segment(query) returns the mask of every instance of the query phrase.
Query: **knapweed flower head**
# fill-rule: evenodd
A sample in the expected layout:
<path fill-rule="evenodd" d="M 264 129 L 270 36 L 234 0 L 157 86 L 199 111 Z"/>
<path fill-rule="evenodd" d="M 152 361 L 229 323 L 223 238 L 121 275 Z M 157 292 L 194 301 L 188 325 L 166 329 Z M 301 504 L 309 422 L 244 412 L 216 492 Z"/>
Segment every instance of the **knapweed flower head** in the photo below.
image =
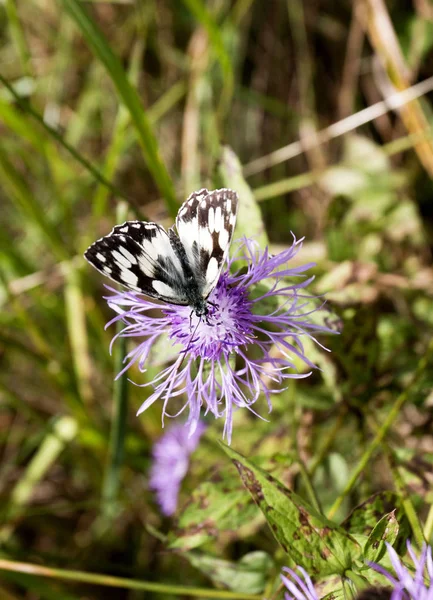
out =
<path fill-rule="evenodd" d="M 209 296 L 207 316 L 197 316 L 190 306 L 162 305 L 131 291 L 115 292 L 107 298 L 108 305 L 119 314 L 108 324 L 121 320 L 126 326 L 114 339 L 119 336 L 138 339 L 139 343 L 127 356 L 122 374 L 135 363 L 143 373 L 156 341 L 165 337 L 167 350 L 174 345 L 178 350 L 176 357 L 148 384 L 154 389 L 138 411 L 138 415 L 158 400 L 162 401 L 162 414 L 168 416 L 169 404 L 181 396 L 186 399 L 177 414 L 188 408 L 187 428 L 193 434 L 202 413 L 212 413 L 216 418 L 225 417 L 224 435 L 231 441 L 233 411 L 244 407 L 250 410 L 262 393 L 271 411 L 270 394 L 283 390 L 288 379 L 306 377 L 309 373 L 298 373 L 293 361 L 301 359 L 310 369 L 316 367 L 305 354 L 303 339 L 308 338 L 315 340 L 314 334 L 318 332 L 331 332 L 329 328 L 312 323 L 311 316 L 318 306 L 312 306 L 311 299 L 304 290 L 314 277 L 302 277 L 313 263 L 290 268 L 288 264 L 302 248 L 302 240 L 294 240 L 292 246 L 276 255 L 270 255 L 267 249 L 260 251 L 254 241 L 244 239 L 233 257 L 228 259 L 216 286 Z"/>
<path fill-rule="evenodd" d="M 150 473 L 149 487 L 156 492 L 157 501 L 164 515 L 169 516 L 175 512 L 178 504 L 178 498 L 181 484 L 188 471 L 191 453 L 195 450 L 206 427 L 203 423 L 199 422 L 193 434 L 189 436 L 188 430 L 181 424 L 173 424 L 155 443 L 152 451 L 153 461 Z"/>
<path fill-rule="evenodd" d="M 289 575 L 289 578 L 282 574 L 281 579 L 288 592 L 284 596 L 285 600 L 320 600 L 314 588 L 313 582 L 307 572 L 302 567 L 298 566 L 297 569 L 300 573 L 300 576 L 293 570 L 287 567 L 283 567 L 283 571 Z"/>
<path fill-rule="evenodd" d="M 432 547 L 424 544 L 418 559 L 408 540 L 407 546 L 414 568 L 413 572 L 404 566 L 399 556 L 389 543 L 387 546 L 388 553 L 395 574 L 391 573 L 378 564 L 370 563 L 370 566 L 378 572 L 382 574 L 390 581 L 392 588 L 391 600 L 433 600 L 433 570 Z"/>

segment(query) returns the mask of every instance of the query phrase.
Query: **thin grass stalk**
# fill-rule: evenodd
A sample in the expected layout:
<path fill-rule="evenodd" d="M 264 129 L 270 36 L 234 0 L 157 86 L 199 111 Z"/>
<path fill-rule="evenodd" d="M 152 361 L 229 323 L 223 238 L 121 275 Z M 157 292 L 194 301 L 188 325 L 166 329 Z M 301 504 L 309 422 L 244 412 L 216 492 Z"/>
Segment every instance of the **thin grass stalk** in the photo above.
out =
<path fill-rule="evenodd" d="M 405 485 L 396 462 L 394 454 L 388 446 L 387 451 L 387 456 L 388 460 L 396 487 L 400 495 L 403 508 L 412 530 L 414 541 L 420 550 L 425 542 L 422 527 L 418 516 L 409 493 Z"/>
<path fill-rule="evenodd" d="M 18 481 L 11 494 L 7 518 L 4 525 L 0 530 L 0 542 L 3 543 L 7 541 L 12 533 L 17 518 L 23 514 L 25 507 L 30 500 L 34 489 L 43 478 L 49 469 L 55 462 L 60 454 L 76 435 L 78 430 L 77 422 L 71 416 L 63 416 L 58 418 L 40 445 L 37 451 L 29 463 L 23 475 Z"/>
<path fill-rule="evenodd" d="M 106 154 L 103 169 L 104 177 L 111 181 L 114 176 L 122 154 L 126 146 L 125 139 L 127 136 L 127 128 L 130 121 L 130 114 L 126 107 L 120 103 L 114 124 L 113 133 L 110 145 Z M 142 60 L 145 47 L 144 40 L 140 39 L 135 45 L 132 51 L 132 56 L 128 76 L 132 85 L 137 85 L 138 81 L 140 64 Z M 106 211 L 108 196 L 108 190 L 105 186 L 99 185 L 92 201 L 93 213 L 95 220 L 101 217 Z"/>
<path fill-rule="evenodd" d="M 427 542 L 428 543 L 432 544 L 433 528 L 433 499 L 429 510 L 429 511 L 424 528 L 424 536 Z"/>
<path fill-rule="evenodd" d="M 208 34 L 210 44 L 213 48 L 216 57 L 221 66 L 223 79 L 218 110 L 219 120 L 227 113 L 232 98 L 234 87 L 234 75 L 230 57 L 226 50 L 221 32 L 221 27 L 216 21 L 213 16 L 209 11 L 206 3 L 201 0 L 184 0 L 185 4 L 189 9 Z"/>
<path fill-rule="evenodd" d="M 58 260 L 63 260 L 68 257 L 68 251 L 62 238 L 58 230 L 55 226 L 48 218 L 45 210 L 39 203 L 21 175 L 15 168 L 9 159 L 5 151 L 0 146 L 0 176 L 7 191 L 15 200 L 21 211 L 32 225 L 37 227 L 43 239 L 51 249 L 53 253 Z"/>
<path fill-rule="evenodd" d="M 92 368 L 89 350 L 88 333 L 87 329 L 85 303 L 78 271 L 71 262 L 65 268 L 65 281 L 64 294 L 66 313 L 66 321 L 72 356 L 72 359 L 77 386 L 83 404 L 89 406 L 93 401 L 93 395 L 91 385 L 91 378 Z"/>
<path fill-rule="evenodd" d="M 250 594 L 220 590 L 201 588 L 188 587 L 177 585 L 162 584 L 95 573 L 45 567 L 36 564 L 0 559 L 0 570 L 22 573 L 30 575 L 55 579 L 61 579 L 78 583 L 99 585 L 109 587 L 153 592 L 159 594 L 171 595 L 188 597 L 189 596 L 201 598 L 212 598 L 226 600 L 261 600 L 262 596 Z"/>
<path fill-rule="evenodd" d="M 391 83 L 398 90 L 408 90 L 410 83 L 410 77 L 400 45 L 384 0 L 364 0 L 366 11 L 366 27 L 372 45 L 381 59 L 381 62 L 385 67 Z M 419 101 L 414 100 L 402 106 L 399 112 L 402 120 L 409 133 L 420 133 L 429 126 L 429 122 Z M 415 144 L 415 150 L 421 163 L 429 175 L 433 177 L 433 144 L 428 138 Z"/>
<path fill-rule="evenodd" d="M 178 205 L 173 184 L 159 151 L 158 145 L 146 113 L 141 103 L 137 90 L 131 85 L 119 59 L 113 52 L 103 34 L 78 0 L 59 0 L 76 24 L 97 58 L 102 62 L 118 92 L 120 98 L 130 113 L 132 122 L 136 129 L 146 163 L 166 203 L 168 210 L 174 217 L 177 213 Z"/>
<path fill-rule="evenodd" d="M 118 494 L 120 487 L 120 478 L 121 470 L 124 460 L 124 449 L 126 434 L 128 406 L 128 378 L 124 375 L 114 382 L 113 387 L 113 409 L 107 466 L 105 471 L 102 492 L 102 508 L 101 510 L 103 518 L 106 522 L 111 522 L 117 514 L 117 506 Z M 122 369 L 124 365 L 123 361 L 126 354 L 126 338 L 120 337 L 114 349 L 114 366 L 116 375 Z M 116 333 L 119 333 L 123 328 L 123 324 L 119 322 L 116 328 Z"/>
<path fill-rule="evenodd" d="M 128 402 L 128 377 L 124 374 L 119 378 L 115 380 L 113 386 L 113 411 L 111 425 L 108 459 L 105 471 L 102 492 L 102 525 L 106 526 L 113 520 L 117 513 L 118 494 L 120 487 L 120 474 L 124 459 L 124 450 L 127 424 Z M 127 350 L 127 341 L 125 337 L 120 336 L 114 347 L 114 370 L 116 375 L 122 370 Z M 116 217 L 118 221 L 126 220 L 127 206 L 123 202 L 118 208 Z M 116 325 L 116 334 L 120 333 L 125 325 L 119 320 Z"/>
<path fill-rule="evenodd" d="M 329 511 L 328 518 L 332 519 L 340 507 L 347 495 L 351 492 L 359 477 L 365 469 L 376 450 L 378 449 L 396 419 L 397 419 L 404 404 L 409 398 L 411 392 L 424 373 L 433 354 L 433 339 L 432 337 L 423 356 L 420 360 L 411 382 L 407 387 L 397 398 L 388 415 L 372 441 L 361 457 L 342 493 L 337 498 Z"/>
<path fill-rule="evenodd" d="M 385 114 L 391 110 L 395 110 L 433 90 L 433 76 L 404 90 L 392 94 L 385 99 L 343 119 L 309 136 L 304 137 L 302 141 L 295 141 L 269 154 L 254 160 L 244 165 L 244 175 L 248 177 L 300 155 L 308 149 L 337 138 Z"/>
<path fill-rule="evenodd" d="M 52 138 L 57 142 L 82 166 L 98 181 L 109 188 L 117 196 L 131 202 L 131 200 L 118 188 L 105 179 L 103 175 L 84 157 L 74 148 L 64 140 L 62 136 L 52 127 L 45 122 L 43 117 L 35 110 L 31 106 L 27 100 L 22 98 L 14 89 L 13 86 L 0 74 L 0 81 L 12 95 L 15 100 L 24 113 L 29 115 L 39 123 L 48 134 Z"/>
<path fill-rule="evenodd" d="M 332 166 L 323 170 L 310 171 L 291 177 L 282 179 L 273 183 L 258 187 L 253 190 L 255 198 L 259 202 L 280 196 L 284 194 L 305 188 L 319 182 L 323 176 L 334 168 Z M 433 136 L 433 128 L 429 127 L 424 131 L 419 133 L 407 135 L 392 141 L 382 146 L 381 151 L 387 156 L 393 156 L 411 148 L 420 141 Z"/>
<path fill-rule="evenodd" d="M 4 4 L 9 24 L 11 35 L 12 38 L 17 51 L 23 73 L 27 76 L 32 76 L 31 61 L 31 57 L 23 30 L 21 24 L 17 9 L 15 0 L 5 0 Z"/>

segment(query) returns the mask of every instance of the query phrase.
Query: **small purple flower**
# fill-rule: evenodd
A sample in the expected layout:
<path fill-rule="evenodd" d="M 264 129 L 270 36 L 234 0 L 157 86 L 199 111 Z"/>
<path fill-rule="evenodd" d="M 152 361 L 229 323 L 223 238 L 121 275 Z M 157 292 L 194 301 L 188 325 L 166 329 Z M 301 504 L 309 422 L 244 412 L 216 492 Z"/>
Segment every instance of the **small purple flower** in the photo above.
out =
<path fill-rule="evenodd" d="M 181 483 L 188 471 L 190 454 L 195 450 L 206 427 L 203 423 L 199 422 L 193 435 L 189 436 L 188 430 L 182 424 L 174 424 L 160 437 L 153 447 L 153 462 L 150 473 L 149 487 L 155 491 L 158 503 L 164 515 L 169 516 L 176 511 Z"/>
<path fill-rule="evenodd" d="M 177 414 L 188 407 L 189 413 L 186 424 L 191 435 L 199 422 L 201 411 L 210 412 L 217 418 L 225 417 L 224 435 L 231 441 L 233 411 L 244 406 L 253 412 L 252 406 L 263 392 L 271 411 L 270 393 L 281 392 L 287 379 L 306 377 L 311 373 L 297 374 L 294 358 L 300 359 L 313 369 L 315 365 L 305 356 L 302 338 L 309 338 L 318 343 L 312 335 L 317 332 L 332 332 L 329 328 L 314 324 L 309 317 L 317 310 L 304 290 L 314 277 L 295 282 L 286 279 L 299 277 L 311 267 L 314 263 L 288 268 L 287 263 L 294 258 L 302 246 L 302 240 L 295 239 L 291 247 L 272 257 L 266 249 L 261 253 L 253 241 L 244 239 L 234 257 L 229 260 L 208 300 L 208 316 L 199 318 L 189 306 L 161 305 L 134 292 L 119 292 L 109 288 L 114 294 L 106 298 L 108 305 L 119 314 L 108 324 L 121 320 L 126 326 L 117 336 L 139 338 L 141 343 L 125 357 L 126 364 L 119 377 L 135 362 L 143 373 L 146 369 L 145 364 L 158 338 L 164 337 L 168 352 L 174 347 L 178 349 L 174 361 L 163 369 L 151 382 L 143 385 L 153 387 L 153 392 L 141 406 L 138 415 L 159 399 L 163 400 L 162 414 L 167 415 L 169 401 L 183 395 L 186 401 Z"/>
<path fill-rule="evenodd" d="M 297 568 L 303 576 L 301 577 L 293 570 L 287 567 L 283 567 L 283 571 L 290 575 L 290 580 L 287 576 L 281 575 L 282 582 L 287 589 L 289 593 L 285 593 L 285 600 L 320 600 L 314 588 L 311 578 L 303 568 L 297 565 Z"/>
<path fill-rule="evenodd" d="M 396 552 L 390 544 L 387 544 L 388 554 L 395 572 L 395 576 L 378 564 L 370 563 L 370 566 L 378 572 L 384 575 L 391 583 L 393 587 L 391 600 L 433 600 L 433 570 L 432 547 L 424 544 L 419 559 L 415 554 L 409 541 L 407 544 L 408 551 L 416 571 L 413 574 L 405 567 Z"/>

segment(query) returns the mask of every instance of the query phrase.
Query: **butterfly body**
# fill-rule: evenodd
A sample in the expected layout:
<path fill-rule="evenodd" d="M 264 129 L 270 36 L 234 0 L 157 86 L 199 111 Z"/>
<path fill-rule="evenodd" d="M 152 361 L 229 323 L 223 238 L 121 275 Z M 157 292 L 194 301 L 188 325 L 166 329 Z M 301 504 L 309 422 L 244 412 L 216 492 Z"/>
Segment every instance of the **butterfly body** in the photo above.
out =
<path fill-rule="evenodd" d="M 132 290 L 175 305 L 189 305 L 199 317 L 207 314 L 207 299 L 217 283 L 225 259 L 227 255 L 235 226 L 238 200 L 236 192 L 224 188 L 219 190 L 210 191 L 203 189 L 193 193 L 181 207 L 176 218 L 176 231 L 173 226 L 167 231 L 157 223 L 136 221 L 130 221 L 114 227 L 110 234 L 98 240 L 87 249 L 84 256 L 95 268 L 108 277 Z"/>

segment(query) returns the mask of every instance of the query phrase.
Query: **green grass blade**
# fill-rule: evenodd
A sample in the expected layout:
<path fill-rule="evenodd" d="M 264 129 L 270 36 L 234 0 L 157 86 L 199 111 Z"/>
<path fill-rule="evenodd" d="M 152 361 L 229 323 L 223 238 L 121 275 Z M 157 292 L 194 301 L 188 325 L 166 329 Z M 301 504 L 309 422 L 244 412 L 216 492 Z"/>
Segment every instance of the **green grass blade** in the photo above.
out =
<path fill-rule="evenodd" d="M 221 26 L 215 20 L 207 8 L 206 3 L 201 0 L 184 0 L 184 2 L 189 9 L 208 34 L 210 42 L 214 50 L 217 59 L 221 66 L 223 77 L 223 87 L 221 93 L 219 110 L 224 114 L 227 110 L 232 97 L 234 86 L 234 78 L 232 65 L 230 56 L 226 50 L 221 32 Z"/>
<path fill-rule="evenodd" d="M 117 502 L 118 492 L 120 488 L 120 472 L 124 457 L 124 447 L 126 432 L 126 425 L 128 405 L 128 380 L 126 375 L 122 376 L 113 383 L 113 410 L 109 450 L 108 463 L 105 473 L 102 494 L 102 516 L 105 523 L 109 523 L 117 515 Z M 122 337 L 117 341 L 114 351 L 114 362 L 116 375 L 124 366 L 123 360 L 126 354 L 126 339 Z M 123 324 L 119 323 L 115 333 L 117 333 L 123 328 Z"/>
<path fill-rule="evenodd" d="M 113 520 L 117 512 L 117 499 L 120 486 L 120 472 L 124 457 L 124 447 L 125 443 L 128 405 L 128 382 L 126 374 L 113 382 L 113 408 L 108 461 L 104 477 L 102 493 L 102 520 L 100 524 L 102 529 Z M 127 349 L 126 338 L 119 337 L 114 347 L 114 377 L 123 369 Z M 125 220 L 127 215 L 127 208 L 123 203 L 118 206 L 116 218 L 120 222 Z M 116 335 L 124 328 L 124 323 L 120 320 L 116 326 Z"/>
<path fill-rule="evenodd" d="M 118 57 L 114 54 L 100 30 L 77 0 L 61 0 L 62 4 L 74 20 L 84 37 L 96 56 L 105 66 L 114 84 L 123 103 L 130 113 L 132 122 L 135 126 L 147 165 L 167 205 L 169 211 L 175 216 L 177 213 L 178 205 L 173 184 L 159 151 L 157 142 L 148 119 L 136 90 L 130 83 Z"/>
<path fill-rule="evenodd" d="M 35 487 L 43 478 L 49 469 L 55 462 L 60 454 L 69 443 L 73 440 L 77 433 L 77 422 L 71 416 L 63 416 L 58 419 L 41 444 L 38 450 L 31 460 L 23 475 L 16 485 L 11 494 L 8 517 L 5 521 L 6 524 L 0 530 L 0 541 L 3 542 L 8 539 L 13 529 L 13 523 L 23 512 L 25 507 L 28 503 Z"/>
<path fill-rule="evenodd" d="M 44 208 L 40 205 L 25 181 L 10 161 L 4 149 L 0 147 L 0 178 L 11 197 L 15 199 L 16 203 L 32 225 L 36 225 L 42 234 L 43 238 L 48 242 L 57 259 L 62 260 L 68 257 L 68 252 L 60 234 L 52 222 L 48 219 Z"/>
<path fill-rule="evenodd" d="M 168 595 L 172 595 L 188 597 L 189 596 L 201 598 L 217 598 L 229 600 L 261 600 L 262 596 L 257 595 L 220 590 L 190 587 L 145 581 L 123 577 L 117 577 L 104 574 L 46 567 L 36 564 L 25 563 L 3 559 L 0 559 L 0 570 L 23 573 L 55 579 L 61 579 L 78 583 L 86 583 L 117 588 L 146 591 Z"/>
<path fill-rule="evenodd" d="M 122 156 L 126 151 L 130 136 L 128 127 L 130 123 L 130 113 L 124 105 L 120 104 L 116 115 L 111 142 L 105 157 L 103 169 L 103 173 L 106 178 L 111 181 L 114 176 Z M 137 83 L 141 64 L 143 59 L 144 49 L 145 48 L 144 41 L 140 39 L 136 42 L 131 54 L 130 65 L 128 75 L 133 85 Z M 92 200 L 93 215 L 97 221 L 105 214 L 108 200 L 108 190 L 105 186 L 99 185 Z"/>
<path fill-rule="evenodd" d="M 78 273 L 73 264 L 69 263 L 65 266 L 65 285 L 64 292 L 66 312 L 67 329 L 70 343 L 75 375 L 78 389 L 81 399 L 85 405 L 91 403 L 93 398 L 91 383 L 91 362 L 89 352 L 89 347 L 87 330 L 85 305 Z"/>
<path fill-rule="evenodd" d="M 10 27 L 10 33 L 16 47 L 17 53 L 19 57 L 23 73 L 30 76 L 31 74 L 30 54 L 21 24 L 16 5 L 16 0 L 5 0 L 4 4 Z"/>
<path fill-rule="evenodd" d="M 52 127 L 46 123 L 41 115 L 35 110 L 32 107 L 27 100 L 22 98 L 14 89 L 13 86 L 0 74 L 0 81 L 7 89 L 24 113 L 30 116 L 38 122 L 50 136 L 56 141 L 79 163 L 98 181 L 109 188 L 116 196 L 123 198 L 129 202 L 131 201 L 122 191 L 105 179 L 103 175 L 84 157 L 72 146 Z"/>

